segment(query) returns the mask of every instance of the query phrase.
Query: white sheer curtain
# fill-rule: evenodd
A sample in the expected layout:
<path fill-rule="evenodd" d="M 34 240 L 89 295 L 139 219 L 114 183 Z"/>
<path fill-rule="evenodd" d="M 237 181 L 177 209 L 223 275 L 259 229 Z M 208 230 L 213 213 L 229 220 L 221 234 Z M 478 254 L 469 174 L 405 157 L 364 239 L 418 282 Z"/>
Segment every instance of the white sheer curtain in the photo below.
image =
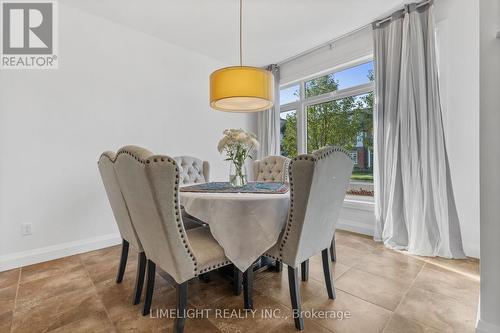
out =
<path fill-rule="evenodd" d="M 257 124 L 258 128 L 258 140 L 261 146 L 258 152 L 258 158 L 260 158 L 271 155 L 279 155 L 280 151 L 280 121 L 279 108 L 280 104 L 279 95 L 279 89 L 280 73 L 278 65 L 272 64 L 274 65 L 269 65 L 267 69 L 273 73 L 275 86 L 274 92 L 275 94 L 275 100 L 273 108 L 265 111 L 259 112 L 257 116 L 258 118 Z"/>
<path fill-rule="evenodd" d="M 383 23 L 374 22 L 375 98 L 375 181 L 376 223 L 375 238 L 384 242 L 386 246 L 398 249 L 405 249 L 414 254 L 428 256 L 439 256 L 451 258 L 464 258 L 458 215 L 455 205 L 446 149 L 438 84 L 437 66 L 432 5 L 428 5 L 418 8 L 416 4 L 411 4 L 401 11 L 394 13 L 390 21 Z"/>

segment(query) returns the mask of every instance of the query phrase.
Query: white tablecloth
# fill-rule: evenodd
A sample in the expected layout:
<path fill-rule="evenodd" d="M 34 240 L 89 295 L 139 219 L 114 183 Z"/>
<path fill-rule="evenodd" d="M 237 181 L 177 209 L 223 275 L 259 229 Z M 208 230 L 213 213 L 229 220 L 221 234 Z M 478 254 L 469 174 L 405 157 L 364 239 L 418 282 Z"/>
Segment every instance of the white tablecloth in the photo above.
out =
<path fill-rule="evenodd" d="M 289 192 L 284 194 L 225 193 L 210 193 L 180 192 L 181 203 L 184 207 L 187 213 L 209 224 L 211 233 L 225 251 L 226 257 L 234 263 L 243 272 L 267 250 L 276 243 L 282 230 L 285 226 L 287 218 L 289 205 Z"/>

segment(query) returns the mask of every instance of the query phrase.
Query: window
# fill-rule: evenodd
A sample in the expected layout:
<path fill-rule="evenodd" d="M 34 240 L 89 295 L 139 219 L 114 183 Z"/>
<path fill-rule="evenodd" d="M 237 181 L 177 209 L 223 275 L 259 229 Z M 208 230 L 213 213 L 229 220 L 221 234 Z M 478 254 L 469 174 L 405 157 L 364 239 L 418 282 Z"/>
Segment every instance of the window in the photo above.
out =
<path fill-rule="evenodd" d="M 290 103 L 298 101 L 300 97 L 299 92 L 299 85 L 296 85 L 286 88 L 280 90 L 280 105 L 284 105 Z"/>
<path fill-rule="evenodd" d="M 281 151 L 284 156 L 293 157 L 300 153 L 311 153 L 315 150 L 327 145 L 335 145 L 344 148 L 349 154 L 355 163 L 348 194 L 352 195 L 373 196 L 373 62 L 370 61 L 308 80 L 304 80 L 294 86 L 284 87 L 281 91 L 281 96 L 295 96 L 282 99 L 281 116 Z M 300 93 L 303 88 L 303 94 Z"/>
<path fill-rule="evenodd" d="M 297 156 L 297 117 L 296 110 L 291 110 L 289 111 L 285 111 L 280 113 L 280 132 L 281 142 L 280 146 L 282 155 L 291 158 Z"/>

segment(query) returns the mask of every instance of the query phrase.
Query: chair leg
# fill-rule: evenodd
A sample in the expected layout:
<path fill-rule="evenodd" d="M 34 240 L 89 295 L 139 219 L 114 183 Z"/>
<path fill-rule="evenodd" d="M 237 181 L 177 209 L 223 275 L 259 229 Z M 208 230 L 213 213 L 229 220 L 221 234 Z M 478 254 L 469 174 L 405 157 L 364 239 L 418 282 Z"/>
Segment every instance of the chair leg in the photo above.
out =
<path fill-rule="evenodd" d="M 143 310 L 143 315 L 145 316 L 149 314 L 150 312 L 153 294 L 154 288 L 155 278 L 156 266 L 154 262 L 148 259 L 147 262 L 147 277 L 146 292 Z"/>
<path fill-rule="evenodd" d="M 176 289 L 177 307 L 177 315 L 174 322 L 174 327 L 173 332 L 178 333 L 182 333 L 184 330 L 186 315 L 187 301 L 188 285 L 187 281 L 177 285 Z"/>
<path fill-rule="evenodd" d="M 331 261 L 330 261 L 328 248 L 322 251 L 322 258 L 325 281 L 326 286 L 329 298 L 331 299 L 335 299 L 336 295 L 335 294 L 335 289 L 333 283 L 331 271 Z"/>
<path fill-rule="evenodd" d="M 243 281 L 244 303 L 244 308 L 247 309 L 253 309 L 253 300 L 252 296 L 253 292 L 253 265 L 251 265 L 243 274 Z"/>
<path fill-rule="evenodd" d="M 243 274 L 235 265 L 233 268 L 233 289 L 234 295 L 241 295 L 242 290 L 242 286 Z"/>
<path fill-rule="evenodd" d="M 129 246 L 129 242 L 124 239 L 122 239 L 122 249 L 119 267 L 116 280 L 116 283 L 120 283 L 122 282 L 125 271 L 128 256 Z"/>
<path fill-rule="evenodd" d="M 293 315 L 294 320 L 296 329 L 300 330 L 304 330 L 304 324 L 301 312 L 300 288 L 298 281 L 298 269 L 288 266 L 288 272 L 289 286 Z"/>
<path fill-rule="evenodd" d="M 139 304 L 141 299 L 144 282 L 146 266 L 147 258 L 146 260 L 145 252 L 142 252 L 138 253 L 138 258 L 137 269 L 135 287 L 133 303 L 135 305 Z"/>
<path fill-rule="evenodd" d="M 334 262 L 338 261 L 337 260 L 336 249 L 335 234 L 335 232 L 331 243 L 330 250 L 331 261 Z"/>
<path fill-rule="evenodd" d="M 283 263 L 280 261 L 276 260 L 275 262 L 275 266 L 276 272 L 282 272 L 283 268 Z"/>
<path fill-rule="evenodd" d="M 309 260 L 305 260 L 305 261 L 301 263 L 301 277 L 302 281 L 308 281 L 309 271 Z"/>

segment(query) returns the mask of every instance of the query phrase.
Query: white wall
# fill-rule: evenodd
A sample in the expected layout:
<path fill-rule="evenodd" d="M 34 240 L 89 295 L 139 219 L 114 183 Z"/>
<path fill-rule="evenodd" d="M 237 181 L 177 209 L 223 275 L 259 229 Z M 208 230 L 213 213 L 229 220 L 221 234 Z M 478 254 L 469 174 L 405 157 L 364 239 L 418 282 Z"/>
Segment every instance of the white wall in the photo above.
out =
<path fill-rule="evenodd" d="M 500 30 L 500 0 L 480 0 L 480 86 L 481 112 L 480 116 L 481 168 L 481 178 L 480 182 L 481 196 L 481 288 L 480 311 L 477 331 L 483 333 L 496 333 L 500 332 L 500 223 L 500 178 L 498 173 L 500 165 L 500 130 L 500 39 L 494 37 Z"/>
<path fill-rule="evenodd" d="M 437 0 L 434 5 L 437 34 L 441 93 L 446 140 L 456 204 L 459 216 L 464 249 L 468 256 L 479 257 L 479 128 L 479 14 L 478 0 Z"/>
<path fill-rule="evenodd" d="M 0 270 L 35 260 L 49 259 L 69 246 L 77 251 L 116 242 L 117 229 L 101 182 L 96 163 L 101 152 L 128 144 L 141 145 L 153 151 L 171 155 L 188 154 L 211 161 L 212 179 L 226 179 L 226 167 L 215 147 L 223 129 L 233 127 L 255 130 L 255 116 L 212 112 L 208 106 L 208 78 L 211 71 L 223 65 L 212 59 L 175 46 L 76 9 L 59 5 L 59 69 L 50 71 L 0 71 Z M 21 236 L 21 223 L 33 223 L 32 236 Z"/>

